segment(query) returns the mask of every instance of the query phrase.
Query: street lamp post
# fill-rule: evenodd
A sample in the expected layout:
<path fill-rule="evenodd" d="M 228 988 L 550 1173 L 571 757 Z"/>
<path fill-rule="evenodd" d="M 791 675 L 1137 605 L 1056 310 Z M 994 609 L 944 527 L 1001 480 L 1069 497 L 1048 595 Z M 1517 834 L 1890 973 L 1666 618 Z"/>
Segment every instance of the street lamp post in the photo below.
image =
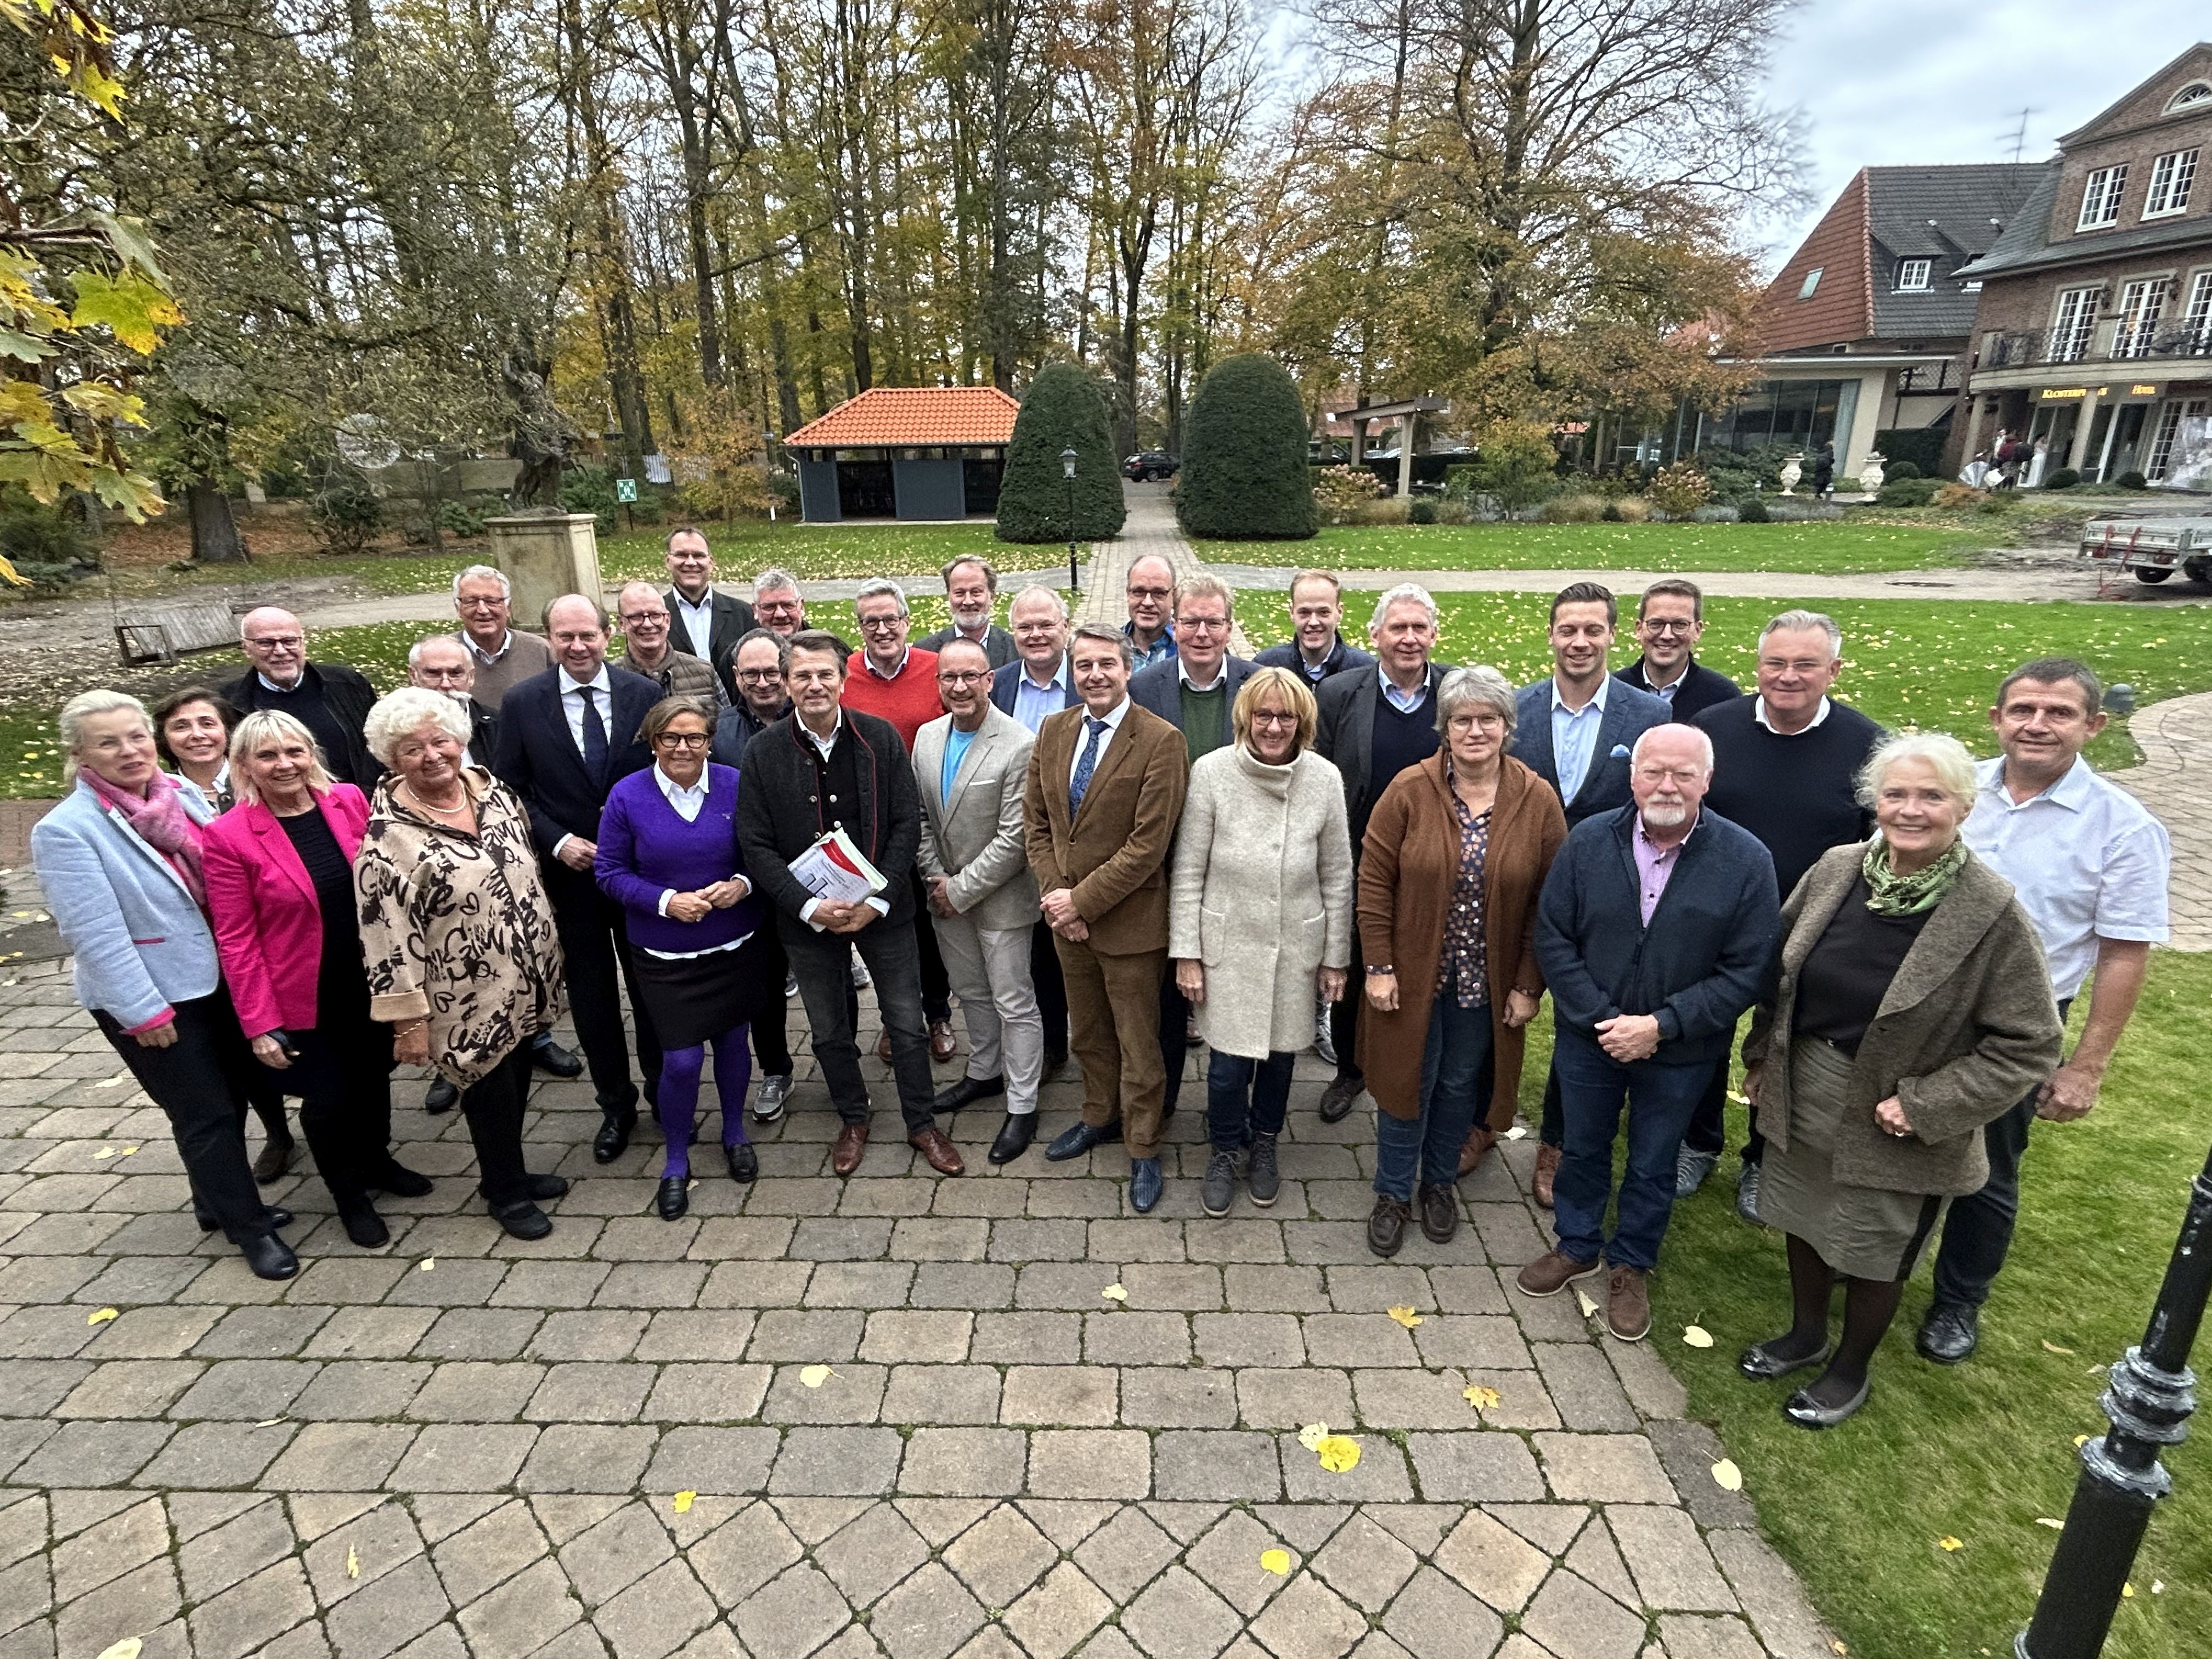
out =
<path fill-rule="evenodd" d="M 1060 457 L 1066 485 L 1067 511 L 1069 582 L 1071 591 L 1079 592 L 1075 484 L 1078 459 L 1078 453 L 1072 447 L 1063 449 Z"/>
<path fill-rule="evenodd" d="M 2103 1648 L 2155 1503 L 2171 1489 L 2171 1476 L 2158 1461 L 2160 1449 L 2182 1441 L 2196 1403 L 2188 1359 L 2212 1290 L 2212 1156 L 2195 1180 L 2181 1231 L 2142 1341 L 2112 1367 L 2100 1403 L 2112 1425 L 2105 1437 L 2086 1440 L 2081 1449 L 2081 1474 L 2030 1626 L 2015 1641 L 2015 1659 L 2095 1659 Z"/>

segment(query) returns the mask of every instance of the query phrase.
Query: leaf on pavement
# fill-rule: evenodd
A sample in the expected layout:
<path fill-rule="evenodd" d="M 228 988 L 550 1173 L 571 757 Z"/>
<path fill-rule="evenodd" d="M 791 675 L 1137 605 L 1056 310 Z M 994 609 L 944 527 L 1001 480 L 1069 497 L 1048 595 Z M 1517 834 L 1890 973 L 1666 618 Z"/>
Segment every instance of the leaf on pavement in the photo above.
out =
<path fill-rule="evenodd" d="M 96 1327 L 112 1321 L 119 1316 L 118 1310 L 112 1307 L 106 1307 L 93 1312 L 88 1319 L 88 1325 Z"/>
<path fill-rule="evenodd" d="M 1503 1138 L 1510 1140 L 1517 1140 L 1525 1137 L 1528 1132 L 1525 1126 L 1516 1124 L 1504 1132 Z"/>
<path fill-rule="evenodd" d="M 1321 1467 L 1325 1471 L 1332 1473 L 1347 1472 L 1356 1467 L 1360 1460 L 1361 1448 L 1358 1440 L 1344 1436 L 1329 1436 L 1322 1440 L 1316 1449 Z"/>
<path fill-rule="evenodd" d="M 1711 1466 L 1711 1473 L 1717 1485 L 1729 1492 L 1740 1492 L 1743 1486 L 1743 1477 L 1738 1466 L 1731 1459 L 1724 1458 Z"/>
<path fill-rule="evenodd" d="M 103 1146 L 94 1152 L 93 1157 L 96 1161 L 110 1159 L 117 1156 L 116 1149 L 111 1146 Z"/>
<path fill-rule="evenodd" d="M 1599 1312 L 1598 1305 L 1588 1293 L 1577 1286 L 1576 1290 L 1577 1301 L 1583 1316 L 1586 1319 L 1595 1316 Z"/>
<path fill-rule="evenodd" d="M 688 1513 L 691 1508 L 697 1495 L 694 1490 L 684 1490 L 675 1493 L 671 1503 L 673 1512 L 679 1515 Z"/>
<path fill-rule="evenodd" d="M 349 1579 L 357 1579 L 360 1575 L 360 1562 L 356 1549 L 349 1544 L 346 1558 L 346 1568 L 347 1575 Z"/>
<path fill-rule="evenodd" d="M 1328 1426 L 1323 1422 L 1316 1422 L 1302 1426 L 1297 1437 L 1301 1444 L 1310 1450 L 1317 1450 L 1320 1442 L 1328 1437 L 1329 1433 Z"/>
<path fill-rule="evenodd" d="M 1501 1396 L 1497 1389 L 1481 1385 L 1471 1385 L 1463 1390 L 1463 1398 L 1472 1406 L 1480 1410 L 1495 1409 L 1500 1403 Z"/>
<path fill-rule="evenodd" d="M 1424 1323 L 1424 1318 L 1411 1305 L 1394 1305 L 1386 1310 L 1389 1317 L 1406 1329 L 1410 1330 Z"/>
<path fill-rule="evenodd" d="M 1118 1303 L 1126 1304 L 1127 1300 L 1127 1293 L 1124 1286 L 1117 1282 L 1103 1288 L 1102 1297 Z"/>
<path fill-rule="evenodd" d="M 143 1638 L 134 1636 L 118 1641 L 102 1651 L 97 1659 L 137 1659 L 143 1645 Z"/>
<path fill-rule="evenodd" d="M 1693 1324 L 1684 1328 L 1681 1339 L 1684 1345 L 1700 1349 L 1711 1349 L 1714 1345 L 1714 1340 L 1711 1334 L 1700 1326 Z"/>
<path fill-rule="evenodd" d="M 1277 1576 L 1287 1576 L 1291 1567 L 1291 1559 L 1287 1551 L 1279 1548 L 1272 1548 L 1261 1553 L 1259 1563 L 1264 1571 Z"/>
<path fill-rule="evenodd" d="M 810 1389 L 817 1389 L 836 1374 L 830 1365 L 818 1364 L 807 1366 L 801 1370 L 799 1376 L 802 1384 Z"/>
<path fill-rule="evenodd" d="M 434 1271 L 435 1265 L 435 1257 L 427 1257 L 421 1260 L 417 1265 L 417 1270 L 422 1272 Z"/>

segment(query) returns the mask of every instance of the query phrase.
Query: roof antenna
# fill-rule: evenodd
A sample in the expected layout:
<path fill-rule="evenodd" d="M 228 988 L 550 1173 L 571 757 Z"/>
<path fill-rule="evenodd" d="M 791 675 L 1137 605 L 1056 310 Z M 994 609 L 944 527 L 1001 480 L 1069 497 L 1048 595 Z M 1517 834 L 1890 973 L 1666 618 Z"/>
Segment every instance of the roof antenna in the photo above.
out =
<path fill-rule="evenodd" d="M 2023 107 L 2019 112 L 2019 118 L 2010 135 L 2012 163 L 2017 164 L 2021 161 L 2025 146 L 2025 139 L 2028 118 L 2031 115 L 2041 112 L 2031 107 Z"/>

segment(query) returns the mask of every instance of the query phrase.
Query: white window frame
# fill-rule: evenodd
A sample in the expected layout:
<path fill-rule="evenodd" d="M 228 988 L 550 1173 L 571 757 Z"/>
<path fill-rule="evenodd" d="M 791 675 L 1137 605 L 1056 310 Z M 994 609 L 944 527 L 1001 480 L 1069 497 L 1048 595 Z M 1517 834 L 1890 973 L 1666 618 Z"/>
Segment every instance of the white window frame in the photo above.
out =
<path fill-rule="evenodd" d="M 1811 269 L 1803 278 L 1796 298 L 1802 302 L 1814 296 L 1824 272 L 1825 266 L 1817 266 Z"/>
<path fill-rule="evenodd" d="M 1932 259 L 1924 258 L 1908 258 L 1899 260 L 1895 276 L 1894 291 L 1900 293 L 1929 291 L 1932 287 Z"/>
<path fill-rule="evenodd" d="M 2057 295 L 2050 338 L 2049 361 L 2056 362 L 2075 362 L 2087 356 L 2093 341 L 2099 300 L 2105 289 L 2100 285 L 2063 289 Z"/>
<path fill-rule="evenodd" d="M 2148 451 L 2144 470 L 2147 481 L 2161 482 L 2170 472 L 2172 452 L 2183 420 L 2202 416 L 2212 410 L 2212 400 L 2171 398 L 2161 407 L 2152 429 L 2152 440 Z"/>
<path fill-rule="evenodd" d="M 2114 330 L 2111 356 L 2116 358 L 2136 358 L 2150 356 L 2171 276 L 2162 275 L 2130 280 L 2122 285 L 2118 310 L 2119 316 Z"/>
<path fill-rule="evenodd" d="M 2181 350 L 2189 355 L 2201 356 L 2212 355 L 2212 268 L 2195 272 L 2182 313 L 2181 324 L 2185 337 Z"/>
<path fill-rule="evenodd" d="M 2163 154 L 2154 159 L 2142 217 L 2146 220 L 2177 216 L 2185 211 L 2190 201 L 2200 153 L 2199 146 Z"/>
<path fill-rule="evenodd" d="M 2086 179 L 2076 228 L 2078 232 L 2110 227 L 2118 222 L 2120 203 L 2124 192 L 2130 163 L 2119 162 L 2092 172 Z"/>

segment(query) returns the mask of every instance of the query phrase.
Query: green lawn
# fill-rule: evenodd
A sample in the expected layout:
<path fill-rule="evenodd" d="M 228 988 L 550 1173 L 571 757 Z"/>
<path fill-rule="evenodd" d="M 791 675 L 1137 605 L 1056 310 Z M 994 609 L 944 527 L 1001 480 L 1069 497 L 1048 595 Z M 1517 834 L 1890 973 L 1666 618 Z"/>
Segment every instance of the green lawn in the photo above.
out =
<path fill-rule="evenodd" d="M 1282 567 L 1318 566 L 1339 569 L 1545 569 L 1860 574 L 1958 564 L 1973 550 L 2008 540 L 2002 528 L 1962 529 L 1919 525 L 1850 520 L 1792 525 L 1651 524 L 1330 526 L 1311 541 L 1197 541 L 1199 556 L 1211 562 Z"/>
<path fill-rule="evenodd" d="M 1912 1351 L 1912 1335 L 1927 1305 L 1929 1267 L 1924 1263 L 1876 1360 L 1873 1398 L 1859 1416 L 1833 1431 L 1808 1435 L 1778 1415 L 1786 1385 L 1748 1383 L 1734 1369 L 1741 1348 L 1787 1327 L 1789 1304 L 1783 1238 L 1743 1224 L 1733 1213 L 1734 1156 L 1695 1199 L 1678 1207 L 1654 1286 L 1654 1344 L 1689 1388 L 1693 1416 L 1715 1423 L 1739 1466 L 1766 1535 L 1790 1559 L 1851 1653 L 1881 1659 L 1966 1659 L 2006 1654 L 2029 1617 L 2057 1536 L 2038 1519 L 2063 1519 L 2078 1471 L 2075 1437 L 2103 1432 L 2103 1369 L 2141 1337 L 2212 1132 L 2212 1115 L 2194 1086 L 2212 987 L 2212 958 L 2160 951 L 2143 1002 L 2108 1074 L 2099 1109 L 2075 1126 L 2039 1125 L 2024 1170 L 2021 1218 L 2012 1255 L 1985 1312 L 1978 1355 L 1955 1370 L 1929 1364 Z M 2212 1453 L 2200 1432 L 2166 1457 L 2175 1492 L 2158 1508 L 2106 1650 L 2109 1659 L 2202 1659 L 2212 1626 Z M 1692 1322 L 1712 1334 L 1711 1349 L 1691 1349 L 1680 1335 Z M 1733 1109 L 1731 1145 L 1740 1144 L 1741 1107 Z"/>

